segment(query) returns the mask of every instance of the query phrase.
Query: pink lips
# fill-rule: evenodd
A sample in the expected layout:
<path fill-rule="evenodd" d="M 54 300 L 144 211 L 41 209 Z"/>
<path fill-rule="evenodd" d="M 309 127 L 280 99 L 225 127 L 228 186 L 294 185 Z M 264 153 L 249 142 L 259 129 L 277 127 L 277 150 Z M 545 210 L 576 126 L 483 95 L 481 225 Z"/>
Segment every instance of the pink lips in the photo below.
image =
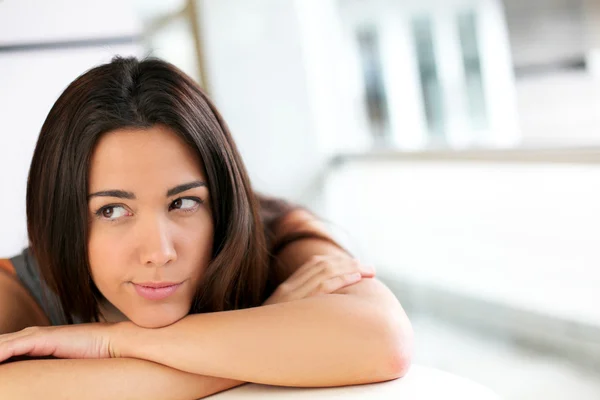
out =
<path fill-rule="evenodd" d="M 150 282 L 145 282 L 143 283 L 133 283 L 136 291 L 140 296 L 145 298 L 149 300 L 161 300 L 165 299 L 174 293 L 183 283 L 161 282 L 156 283 Z"/>

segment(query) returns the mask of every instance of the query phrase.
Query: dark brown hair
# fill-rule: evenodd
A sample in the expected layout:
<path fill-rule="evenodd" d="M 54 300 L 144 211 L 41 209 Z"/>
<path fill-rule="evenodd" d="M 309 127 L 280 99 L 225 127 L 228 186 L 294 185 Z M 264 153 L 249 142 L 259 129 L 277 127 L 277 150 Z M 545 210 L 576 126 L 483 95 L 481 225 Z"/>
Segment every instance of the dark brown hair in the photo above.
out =
<path fill-rule="evenodd" d="M 74 315 L 85 321 L 98 320 L 98 303 L 102 297 L 91 278 L 87 253 L 88 223 L 88 173 L 91 155 L 100 137 L 108 132 L 125 128 L 148 128 L 160 123 L 168 127 L 188 144 L 202 161 L 208 182 L 214 225 L 213 259 L 206 271 L 202 285 L 198 290 L 191 312 L 218 311 L 259 306 L 278 283 L 269 274 L 270 257 L 291 240 L 314 235 L 309 232 L 297 232 L 275 243 L 264 227 L 260 212 L 268 214 L 267 229 L 271 229 L 293 206 L 283 201 L 259 196 L 253 192 L 247 173 L 228 128 L 216 108 L 197 84 L 173 65 L 158 59 L 117 58 L 111 62 L 92 69 L 79 77 L 67 87 L 52 107 L 42 127 L 32 160 L 27 187 L 27 220 L 30 245 L 46 284 L 57 294 L 67 321 L 72 324 Z"/>

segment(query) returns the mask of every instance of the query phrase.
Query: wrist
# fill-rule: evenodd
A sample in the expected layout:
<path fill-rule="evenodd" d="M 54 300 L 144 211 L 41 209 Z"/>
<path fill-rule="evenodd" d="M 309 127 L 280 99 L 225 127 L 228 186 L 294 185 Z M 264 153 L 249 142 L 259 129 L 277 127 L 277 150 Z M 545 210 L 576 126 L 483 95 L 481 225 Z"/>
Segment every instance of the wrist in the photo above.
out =
<path fill-rule="evenodd" d="M 139 358 L 139 351 L 138 347 L 144 342 L 142 337 L 145 329 L 140 327 L 129 321 L 125 321 L 112 324 L 109 328 L 111 331 L 109 337 L 109 353 L 111 358 Z"/>

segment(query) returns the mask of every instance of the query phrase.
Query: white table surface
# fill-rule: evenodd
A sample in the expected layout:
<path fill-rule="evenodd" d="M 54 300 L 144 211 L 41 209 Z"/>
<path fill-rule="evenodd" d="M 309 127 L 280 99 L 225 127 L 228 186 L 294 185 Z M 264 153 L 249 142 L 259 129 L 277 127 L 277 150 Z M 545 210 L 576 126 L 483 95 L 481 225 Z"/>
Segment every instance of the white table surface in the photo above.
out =
<path fill-rule="evenodd" d="M 413 400 L 457 399 L 462 400 L 499 400 L 500 397 L 487 388 L 470 380 L 428 367 L 413 365 L 410 370 L 403 378 L 392 381 L 374 384 L 333 388 L 290 388 L 253 384 L 248 384 L 211 396 L 210 400 L 245 399 L 309 399 L 313 400 L 328 399 L 390 399 Z"/>

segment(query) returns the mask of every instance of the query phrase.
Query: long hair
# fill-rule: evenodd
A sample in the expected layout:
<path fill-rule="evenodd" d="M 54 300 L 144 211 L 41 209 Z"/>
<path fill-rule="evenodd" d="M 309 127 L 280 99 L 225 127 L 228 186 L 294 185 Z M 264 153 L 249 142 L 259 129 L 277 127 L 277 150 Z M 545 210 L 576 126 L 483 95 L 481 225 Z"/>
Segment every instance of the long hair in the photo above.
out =
<path fill-rule="evenodd" d="M 214 223 L 214 244 L 212 258 L 193 303 L 191 312 L 219 311 L 257 306 L 266 298 L 269 273 L 269 255 L 264 228 L 259 214 L 261 201 L 253 191 L 246 170 L 226 124 L 213 104 L 194 81 L 174 66 L 161 60 L 116 57 L 112 62 L 93 68 L 72 82 L 53 105 L 42 127 L 32 159 L 27 188 L 27 222 L 30 245 L 46 284 L 57 294 L 67 321 L 72 324 L 74 315 L 85 321 L 98 320 L 98 304 L 102 297 L 91 278 L 88 257 L 88 174 L 92 152 L 101 136 L 116 129 L 133 128 L 143 129 L 159 124 L 166 126 L 185 141 L 202 161 L 207 178 Z"/>

